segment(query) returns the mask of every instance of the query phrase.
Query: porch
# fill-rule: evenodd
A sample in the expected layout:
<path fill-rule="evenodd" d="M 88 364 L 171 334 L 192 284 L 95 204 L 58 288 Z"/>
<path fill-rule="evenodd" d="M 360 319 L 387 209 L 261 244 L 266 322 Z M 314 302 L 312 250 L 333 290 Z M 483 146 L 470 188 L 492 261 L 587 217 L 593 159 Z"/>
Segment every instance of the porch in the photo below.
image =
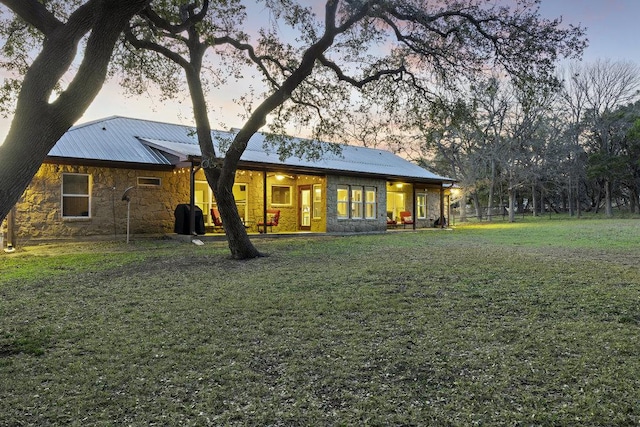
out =
<path fill-rule="evenodd" d="M 449 197 L 441 185 L 400 181 L 391 181 L 375 177 L 303 174 L 295 170 L 238 170 L 236 174 L 233 193 L 239 215 L 249 234 L 261 234 L 383 232 L 390 230 L 412 230 L 434 227 L 440 217 L 448 218 Z M 191 197 L 193 205 L 201 210 L 205 235 L 224 234 L 224 229 L 214 196 L 201 170 L 192 167 Z M 191 227 L 191 234 L 203 234 Z M 389 227 L 391 217 L 395 226 Z"/>

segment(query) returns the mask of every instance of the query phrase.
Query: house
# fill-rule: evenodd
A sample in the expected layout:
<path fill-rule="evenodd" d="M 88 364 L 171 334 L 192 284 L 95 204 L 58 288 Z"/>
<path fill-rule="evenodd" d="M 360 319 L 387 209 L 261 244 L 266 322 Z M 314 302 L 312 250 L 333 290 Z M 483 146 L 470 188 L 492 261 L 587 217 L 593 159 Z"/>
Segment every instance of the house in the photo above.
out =
<path fill-rule="evenodd" d="M 124 234 L 128 223 L 132 234 L 174 232 L 178 205 L 194 203 L 201 209 L 206 232 L 215 230 L 211 212 L 217 206 L 200 167 L 200 151 L 193 127 L 116 116 L 74 126 L 55 145 L 15 208 L 15 231 L 19 239 Z M 317 162 L 293 157 L 283 160 L 265 145 L 265 134 L 256 134 L 251 140 L 239 163 L 233 190 L 238 210 L 250 233 L 257 232 L 257 225 L 264 217 L 267 209 L 280 212 L 278 224 L 266 232 L 369 232 L 386 230 L 389 222 L 400 223 L 400 212 L 410 212 L 410 228 L 431 227 L 437 218 L 448 215 L 448 197 L 446 189 L 453 180 L 432 173 L 388 151 L 344 145 L 341 154 L 325 153 Z M 217 150 L 232 139 L 234 132 L 212 131 Z"/>

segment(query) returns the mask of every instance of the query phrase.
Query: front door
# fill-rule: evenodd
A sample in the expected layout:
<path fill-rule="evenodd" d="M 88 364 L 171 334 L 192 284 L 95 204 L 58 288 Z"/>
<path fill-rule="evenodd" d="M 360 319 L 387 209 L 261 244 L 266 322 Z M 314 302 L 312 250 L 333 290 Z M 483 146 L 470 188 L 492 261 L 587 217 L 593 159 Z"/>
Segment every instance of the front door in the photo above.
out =
<path fill-rule="evenodd" d="M 299 230 L 310 231 L 311 227 L 312 203 L 311 194 L 311 185 L 305 186 L 299 186 Z"/>

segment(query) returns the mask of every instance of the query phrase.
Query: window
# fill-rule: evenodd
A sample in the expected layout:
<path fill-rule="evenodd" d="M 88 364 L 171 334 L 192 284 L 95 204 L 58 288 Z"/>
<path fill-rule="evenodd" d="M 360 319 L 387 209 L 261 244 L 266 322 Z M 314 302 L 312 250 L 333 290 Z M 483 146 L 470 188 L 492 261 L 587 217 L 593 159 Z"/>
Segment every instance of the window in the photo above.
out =
<path fill-rule="evenodd" d="M 291 186 L 283 186 L 273 185 L 271 188 L 271 205 L 291 205 Z"/>
<path fill-rule="evenodd" d="M 427 217 L 427 194 L 425 193 L 417 193 L 416 198 L 417 219 L 426 219 Z"/>
<path fill-rule="evenodd" d="M 322 186 L 316 183 L 313 187 L 313 218 L 318 219 L 322 217 Z"/>
<path fill-rule="evenodd" d="M 91 184 L 90 175 L 86 174 L 62 174 L 62 217 L 67 218 L 90 217 L 91 194 L 90 196 Z"/>
<path fill-rule="evenodd" d="M 356 219 L 363 219 L 363 188 L 358 186 L 351 187 L 351 218 Z"/>
<path fill-rule="evenodd" d="M 376 187 L 365 187 L 365 219 L 376 219 Z"/>
<path fill-rule="evenodd" d="M 359 186 L 339 185 L 337 188 L 337 215 L 339 219 L 376 219 L 377 215 L 377 192 L 376 187 L 369 186 L 367 187 Z"/>
<path fill-rule="evenodd" d="M 337 189 L 337 214 L 338 218 L 343 219 L 348 218 L 349 194 L 349 187 L 344 185 L 339 185 Z"/>
<path fill-rule="evenodd" d="M 161 185 L 161 178 L 153 177 L 138 177 L 137 180 L 137 185 L 141 187 L 160 187 Z"/>

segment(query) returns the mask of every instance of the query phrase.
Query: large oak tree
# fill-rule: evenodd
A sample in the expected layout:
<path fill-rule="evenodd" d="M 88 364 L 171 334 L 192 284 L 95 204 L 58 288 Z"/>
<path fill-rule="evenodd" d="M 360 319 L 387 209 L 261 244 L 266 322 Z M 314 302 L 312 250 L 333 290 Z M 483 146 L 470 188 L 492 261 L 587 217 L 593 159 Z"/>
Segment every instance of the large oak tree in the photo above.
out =
<path fill-rule="evenodd" d="M 3 53 L 16 72 L 25 72 L 19 83 L 19 92 L 12 122 L 7 136 L 0 148 L 0 220 L 4 219 L 31 181 L 48 153 L 58 140 L 83 114 L 103 86 L 114 47 L 124 29 L 134 14 L 138 13 L 151 0 L 89 0 L 85 2 L 41 2 L 37 0 L 0 0 L 6 8 L 3 12 L 11 12 L 10 17 L 2 23 L 2 31 L 5 41 Z M 39 52 L 32 63 L 19 62 L 27 59 L 22 48 L 32 45 L 25 42 L 26 33 L 40 40 Z M 62 87 L 61 80 L 77 59 L 77 55 L 83 57 L 67 87 Z"/>
<path fill-rule="evenodd" d="M 343 132 L 356 91 L 360 91 L 359 101 L 379 103 L 383 108 L 393 109 L 408 98 L 425 95 L 435 85 L 447 85 L 457 78 L 499 69 L 527 82 L 552 80 L 555 63 L 559 57 L 577 55 L 584 46 L 582 29 L 563 25 L 561 21 L 540 18 L 536 0 L 516 0 L 508 7 L 480 0 L 452 0 L 435 2 L 424 0 L 328 0 L 317 17 L 314 11 L 291 0 L 267 0 L 260 3 L 269 13 L 257 8 L 258 12 L 271 18 L 253 39 L 238 27 L 219 25 L 220 22 L 232 23 L 228 13 L 224 16 L 206 0 L 189 2 L 153 2 L 129 30 L 127 39 L 134 47 L 152 52 L 183 68 L 192 98 L 205 175 L 213 191 L 224 222 L 232 257 L 243 259 L 261 255 L 251 243 L 237 213 L 231 191 L 238 163 L 251 137 L 268 123 L 276 134 L 292 122 L 313 128 L 313 137 L 331 139 Z M 200 82 L 208 48 L 224 49 L 239 54 L 262 74 L 266 90 L 262 95 L 251 99 L 246 120 L 225 152 L 216 152 L 211 140 L 204 87 Z M 299 146 L 284 138 L 279 140 L 278 151 L 281 155 L 318 153 L 319 145 Z M 246 12 L 257 9 L 244 8 L 241 1 L 219 2 L 237 13 L 239 23 Z M 158 67 L 137 67 L 138 75 L 158 79 Z"/>

